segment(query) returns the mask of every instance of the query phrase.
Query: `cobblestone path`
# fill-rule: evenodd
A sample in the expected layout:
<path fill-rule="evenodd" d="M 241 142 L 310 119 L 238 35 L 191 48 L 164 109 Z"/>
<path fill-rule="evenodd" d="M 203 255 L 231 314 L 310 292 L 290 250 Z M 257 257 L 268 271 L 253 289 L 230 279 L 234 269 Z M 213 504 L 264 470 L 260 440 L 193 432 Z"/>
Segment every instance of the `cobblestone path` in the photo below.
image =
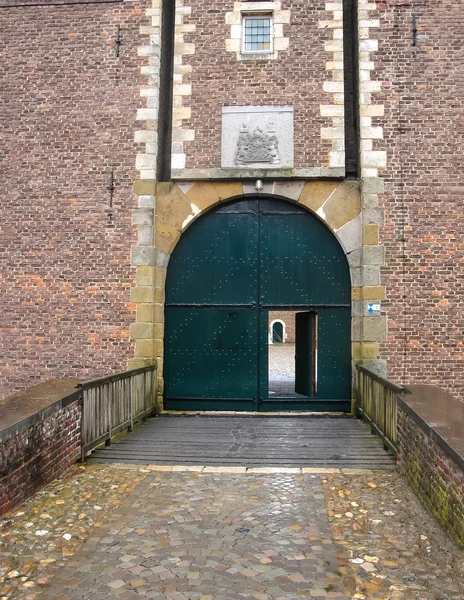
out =
<path fill-rule="evenodd" d="M 398 474 L 392 471 L 311 473 L 255 473 L 184 470 L 94 465 L 78 468 L 73 474 L 53 484 L 5 518 L 0 541 L 0 600 L 21 599 L 88 600 L 149 598 L 175 600 L 195 599 L 202 600 L 294 600 L 304 598 L 354 600 L 464 600 L 464 557 L 425 512 Z"/>

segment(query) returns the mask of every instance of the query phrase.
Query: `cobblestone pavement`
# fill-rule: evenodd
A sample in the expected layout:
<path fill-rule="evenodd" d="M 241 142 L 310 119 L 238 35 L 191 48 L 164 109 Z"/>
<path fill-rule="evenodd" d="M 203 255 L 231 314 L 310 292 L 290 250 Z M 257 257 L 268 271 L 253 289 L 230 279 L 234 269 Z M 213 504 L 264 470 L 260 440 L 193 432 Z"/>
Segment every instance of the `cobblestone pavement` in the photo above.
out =
<path fill-rule="evenodd" d="M 432 521 L 396 472 L 261 473 L 207 472 L 165 469 L 95 465 L 82 467 L 44 490 L 4 519 L 0 550 L 0 600 L 48 598 L 53 600 L 154 598 L 171 600 L 276 599 L 324 598 L 394 600 L 464 600 L 464 556 Z"/>
<path fill-rule="evenodd" d="M 272 344 L 268 346 L 269 356 L 269 380 L 275 380 L 280 377 L 289 378 L 294 378 L 295 374 L 295 344 Z"/>

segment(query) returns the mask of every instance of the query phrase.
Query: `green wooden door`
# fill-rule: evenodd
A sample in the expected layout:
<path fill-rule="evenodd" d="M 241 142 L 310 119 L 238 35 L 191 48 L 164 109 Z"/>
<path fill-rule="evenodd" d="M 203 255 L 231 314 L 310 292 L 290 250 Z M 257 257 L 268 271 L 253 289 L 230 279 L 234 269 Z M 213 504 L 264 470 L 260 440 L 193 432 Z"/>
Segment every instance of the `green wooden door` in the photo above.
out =
<path fill-rule="evenodd" d="M 258 410 L 258 385 L 256 375 L 258 368 L 258 310 L 257 306 L 258 286 L 258 224 L 255 203 L 245 200 L 215 210 L 189 228 L 178 243 L 169 265 L 166 288 L 165 375 L 165 404 L 167 409 L 218 410 Z"/>
<path fill-rule="evenodd" d="M 186 231 L 176 247 L 169 264 L 166 287 L 165 370 L 165 405 L 166 409 L 219 410 L 349 410 L 351 393 L 350 302 L 350 278 L 346 257 L 334 236 L 318 219 L 296 204 L 274 199 L 251 198 L 220 206 L 201 218 Z M 314 359 L 302 359 L 298 370 L 300 399 L 270 398 L 268 391 L 268 315 L 270 310 L 295 310 L 317 315 L 317 374 Z M 313 331 L 307 330 L 308 340 L 316 335 L 313 315 Z M 304 349 L 311 357 L 311 343 Z"/>

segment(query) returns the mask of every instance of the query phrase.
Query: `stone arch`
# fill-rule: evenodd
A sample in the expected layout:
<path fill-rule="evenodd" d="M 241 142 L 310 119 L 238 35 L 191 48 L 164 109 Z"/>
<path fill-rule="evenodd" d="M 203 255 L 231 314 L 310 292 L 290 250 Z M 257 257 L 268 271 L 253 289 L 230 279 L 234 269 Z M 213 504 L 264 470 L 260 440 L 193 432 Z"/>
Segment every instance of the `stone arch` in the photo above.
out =
<path fill-rule="evenodd" d="M 227 202 L 250 196 L 274 197 L 301 205 L 323 222 L 336 236 L 347 255 L 362 247 L 361 214 L 359 182 L 348 180 L 340 182 L 329 181 L 291 182 L 266 182 L 262 190 L 257 194 L 253 183 L 237 182 L 212 182 L 164 183 L 158 184 L 155 235 L 155 244 L 157 249 L 170 255 L 182 234 L 194 221 L 222 202 Z"/>
<path fill-rule="evenodd" d="M 269 344 L 273 344 L 274 326 L 276 323 L 280 323 L 282 326 L 282 332 L 283 330 L 282 338 L 283 342 L 285 342 L 287 334 L 286 333 L 286 326 L 285 322 L 281 319 L 275 319 L 273 320 L 272 320 L 269 326 Z"/>

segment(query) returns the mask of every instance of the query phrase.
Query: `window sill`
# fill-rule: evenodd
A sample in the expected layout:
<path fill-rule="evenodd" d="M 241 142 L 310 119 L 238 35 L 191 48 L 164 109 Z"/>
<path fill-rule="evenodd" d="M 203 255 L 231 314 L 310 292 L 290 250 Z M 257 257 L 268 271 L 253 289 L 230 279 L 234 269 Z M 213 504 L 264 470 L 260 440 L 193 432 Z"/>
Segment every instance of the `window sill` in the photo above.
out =
<path fill-rule="evenodd" d="M 275 60 L 279 57 L 276 51 L 271 51 L 269 52 L 255 52 L 257 53 L 249 52 L 237 52 L 237 60 L 246 61 L 246 60 L 259 61 Z"/>

